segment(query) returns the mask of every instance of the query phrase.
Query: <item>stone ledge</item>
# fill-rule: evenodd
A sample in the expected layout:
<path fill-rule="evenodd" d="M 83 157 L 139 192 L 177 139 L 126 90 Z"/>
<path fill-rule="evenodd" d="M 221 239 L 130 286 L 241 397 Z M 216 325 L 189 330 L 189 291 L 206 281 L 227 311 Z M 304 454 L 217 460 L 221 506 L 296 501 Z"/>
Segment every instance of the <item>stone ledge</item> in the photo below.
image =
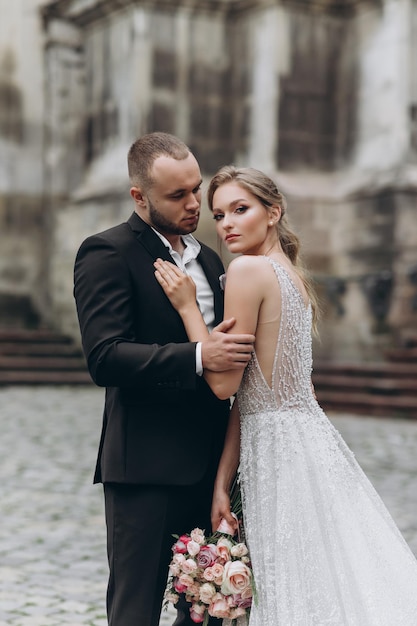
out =
<path fill-rule="evenodd" d="M 48 23 L 49 19 L 58 18 L 71 21 L 81 26 L 110 15 L 119 9 L 124 9 L 128 7 L 138 7 L 156 9 L 166 9 L 175 10 L 178 6 L 193 10 L 212 12 L 224 11 L 226 13 L 256 8 L 264 8 L 270 6 L 276 6 L 276 1 L 272 0 L 54 0 L 41 9 L 44 21 Z M 354 13 L 356 9 L 365 4 L 381 5 L 381 0 L 326 0 L 283 0 L 282 4 L 302 7 L 305 10 L 341 15 L 349 15 Z"/>
<path fill-rule="evenodd" d="M 101 198 L 114 199 L 118 200 L 122 196 L 127 194 L 130 186 L 127 170 L 127 156 L 130 145 L 119 145 L 109 149 L 93 161 L 89 166 L 80 186 L 73 190 L 69 198 L 70 202 L 78 203 Z"/>
<path fill-rule="evenodd" d="M 321 172 L 304 169 L 289 171 L 282 170 L 277 172 L 276 177 L 279 184 L 287 195 L 333 201 L 338 200 L 343 201 L 366 197 L 372 197 L 383 192 L 404 192 L 417 194 L 417 165 L 406 163 L 397 167 L 382 171 L 374 170 L 363 170 L 353 167 L 330 172 Z"/>

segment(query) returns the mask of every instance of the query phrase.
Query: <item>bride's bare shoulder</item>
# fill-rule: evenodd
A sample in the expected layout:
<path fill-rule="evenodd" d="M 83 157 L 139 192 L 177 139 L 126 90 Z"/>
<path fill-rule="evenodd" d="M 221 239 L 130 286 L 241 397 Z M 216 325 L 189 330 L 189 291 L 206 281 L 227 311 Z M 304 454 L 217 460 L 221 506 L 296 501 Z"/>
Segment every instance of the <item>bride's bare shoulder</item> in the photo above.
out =
<path fill-rule="evenodd" d="M 267 276 L 270 271 L 270 265 L 265 257 L 256 255 L 240 255 L 232 260 L 228 266 L 227 275 L 231 275 L 254 274 L 259 278 L 264 271 Z"/>

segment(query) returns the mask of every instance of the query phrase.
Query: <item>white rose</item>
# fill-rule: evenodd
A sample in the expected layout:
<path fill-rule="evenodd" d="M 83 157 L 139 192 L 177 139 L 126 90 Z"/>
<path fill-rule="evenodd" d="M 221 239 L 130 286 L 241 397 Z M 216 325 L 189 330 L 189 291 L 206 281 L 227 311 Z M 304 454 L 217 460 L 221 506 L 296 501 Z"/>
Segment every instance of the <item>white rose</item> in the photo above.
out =
<path fill-rule="evenodd" d="M 192 559 L 186 559 L 181 565 L 181 570 L 186 574 L 193 575 L 197 569 L 197 565 L 195 561 Z"/>
<path fill-rule="evenodd" d="M 178 565 L 182 565 L 180 564 L 185 561 L 185 557 L 184 554 L 179 553 L 175 553 L 173 557 L 172 562 Z"/>
<path fill-rule="evenodd" d="M 174 604 L 176 604 L 177 603 L 179 599 L 179 595 L 173 592 L 168 592 L 165 596 L 166 600 L 171 603 Z"/>
<path fill-rule="evenodd" d="M 187 549 L 187 550 L 191 557 L 197 555 L 200 550 L 200 545 L 195 541 L 191 540 L 188 542 Z"/>
<path fill-rule="evenodd" d="M 173 576 L 179 576 L 181 570 L 179 565 L 175 563 L 171 563 L 170 567 L 169 568 L 169 574 Z"/>
<path fill-rule="evenodd" d="M 231 552 L 232 556 L 239 558 L 240 558 L 248 554 L 248 549 L 244 543 L 238 543 L 231 548 Z"/>
<path fill-rule="evenodd" d="M 216 594 L 216 589 L 214 585 L 208 582 L 203 584 L 200 588 L 200 599 L 202 602 L 209 605 Z"/>
<path fill-rule="evenodd" d="M 199 544 L 199 545 L 203 545 L 205 542 L 205 537 L 204 533 L 201 529 L 197 528 L 195 528 L 190 534 L 192 540 Z"/>

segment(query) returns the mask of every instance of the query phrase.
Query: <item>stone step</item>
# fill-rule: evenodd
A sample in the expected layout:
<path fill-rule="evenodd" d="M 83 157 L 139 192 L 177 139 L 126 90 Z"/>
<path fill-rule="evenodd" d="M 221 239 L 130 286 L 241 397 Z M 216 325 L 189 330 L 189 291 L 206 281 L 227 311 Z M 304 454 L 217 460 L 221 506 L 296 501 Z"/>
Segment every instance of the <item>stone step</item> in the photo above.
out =
<path fill-rule="evenodd" d="M 365 392 L 371 394 L 378 394 L 388 396 L 403 394 L 417 397 L 417 378 L 408 377 L 400 378 L 378 378 L 374 376 L 363 375 L 350 376 L 342 374 L 342 375 L 335 373 L 331 374 L 313 373 L 313 382 L 316 388 L 323 390 L 333 390 L 353 392 Z"/>
<path fill-rule="evenodd" d="M 0 385 L 23 385 L 58 384 L 67 385 L 92 384 L 82 351 L 69 337 L 45 328 L 36 329 L 0 328 Z"/>
<path fill-rule="evenodd" d="M 398 348 L 387 350 L 385 353 L 386 357 L 389 361 L 400 362 L 404 362 L 417 363 L 417 347 L 412 346 L 408 347 Z"/>
<path fill-rule="evenodd" d="M 65 357 L 59 356 L 55 357 L 45 356 L 47 357 L 26 355 L 20 356 L 5 356 L 0 354 L 0 370 L 17 370 L 21 371 L 44 370 L 67 371 L 68 370 L 86 370 L 86 365 L 83 357 Z"/>
<path fill-rule="evenodd" d="M 21 370 L 0 370 L 0 386 L 11 385 L 82 385 L 93 384 L 90 376 L 87 370 L 74 371 L 34 370 L 29 371 Z"/>
<path fill-rule="evenodd" d="M 412 334 L 408 334 L 403 340 L 403 345 L 406 347 L 412 348 L 413 347 L 417 347 L 417 335 Z"/>
<path fill-rule="evenodd" d="M 355 413 L 372 416 L 401 417 L 406 418 L 417 419 L 417 397 L 406 395 L 395 396 L 377 395 L 373 393 L 366 393 L 352 392 L 348 393 L 337 390 L 330 391 L 317 388 L 316 393 L 318 401 L 325 411 L 331 411 Z"/>
<path fill-rule="evenodd" d="M 54 331 L 46 328 L 32 329 L 8 328 L 0 328 L 0 350 L 2 343 L 50 343 L 67 345 L 72 343 L 72 339 L 69 337 Z"/>
<path fill-rule="evenodd" d="M 345 362 L 316 362 L 312 376 L 317 398 L 325 410 L 345 411 L 367 415 L 398 416 L 417 419 L 417 337 L 413 335 L 408 337 L 400 347 L 386 351 L 386 360 L 382 362 L 349 363 Z"/>
<path fill-rule="evenodd" d="M 314 361 L 314 367 L 313 374 L 335 374 L 355 377 L 370 376 L 374 376 L 380 378 L 403 378 L 401 377 L 417 378 L 417 364 L 396 362 L 364 362 L 360 363 L 354 362 L 350 362 Z"/>
<path fill-rule="evenodd" d="M 68 358 L 80 358 L 82 353 L 79 347 L 70 343 L 56 343 L 48 342 L 44 343 L 36 342 L 30 342 L 26 343 L 22 342 L 11 342 L 0 342 L 0 355 L 16 356 L 21 355 L 45 357 L 52 356 L 64 356 Z"/>

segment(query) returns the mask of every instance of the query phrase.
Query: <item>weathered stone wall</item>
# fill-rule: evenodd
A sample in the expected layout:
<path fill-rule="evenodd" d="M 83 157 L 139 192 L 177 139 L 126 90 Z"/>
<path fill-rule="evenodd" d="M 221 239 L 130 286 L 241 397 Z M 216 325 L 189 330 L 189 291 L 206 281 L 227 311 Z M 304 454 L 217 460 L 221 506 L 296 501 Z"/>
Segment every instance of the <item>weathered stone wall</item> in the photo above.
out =
<path fill-rule="evenodd" d="M 43 200 L 43 157 L 42 153 L 44 108 L 43 93 L 43 72 L 42 27 L 39 17 L 40 0 L 29 2 L 0 0 L 0 229 L 0 324 L 37 324 L 41 310 L 47 310 L 48 295 L 44 278 L 48 262 L 49 216 Z"/>
<path fill-rule="evenodd" d="M 290 199 L 290 207 L 304 243 L 309 265 L 322 281 L 323 302 L 322 341 L 316 347 L 317 355 L 350 359 L 379 359 L 387 346 L 402 339 L 417 329 L 417 316 L 411 305 L 415 292 L 408 275 L 417 262 L 415 227 L 417 193 L 413 125 L 415 114 L 415 44 L 416 6 L 409 3 L 387 0 L 383 2 L 357 3 L 354 12 L 344 16 L 320 15 L 314 11 L 299 14 L 294 2 L 290 20 L 293 25 L 290 41 L 290 64 L 288 76 L 283 78 L 281 90 L 277 163 L 277 176 Z M 337 297 L 335 282 L 329 283 L 328 276 L 340 278 L 339 287 L 344 293 Z M 392 278 L 392 298 L 384 298 L 383 291 Z M 316 89 L 317 100 L 308 96 Z"/>
<path fill-rule="evenodd" d="M 411 79 L 409 32 L 410 5 L 404 1 L 350 3 L 248 2 L 176 3 L 176 10 L 168 3 L 125 2 L 123 10 L 107 10 L 105 20 L 97 10 L 103 3 L 93 1 L 86 20 L 77 17 L 85 64 L 86 106 L 82 113 L 85 135 L 80 137 L 86 167 L 77 186 L 71 190 L 64 210 L 58 212 L 57 238 L 63 226 L 81 239 L 90 232 L 114 223 L 130 211 L 124 158 L 131 140 L 142 133 L 158 129 L 177 134 L 187 141 L 200 160 L 206 179 L 222 164 L 229 162 L 260 167 L 275 176 L 288 196 L 292 220 L 302 238 L 307 262 L 319 280 L 323 303 L 322 342 L 315 347 L 318 355 L 351 358 L 378 358 L 403 328 L 416 324 L 409 302 L 408 265 L 416 262 L 413 239 L 402 244 L 397 235 L 407 221 L 406 197 L 412 208 L 415 192 L 409 183 L 405 195 L 392 183 L 407 164 L 410 143 L 408 85 Z M 56 248 L 54 299 L 61 292 L 58 317 L 67 328 L 71 317 L 66 301 L 69 284 L 62 288 L 62 275 L 68 275 L 75 249 L 68 245 L 65 261 L 62 241 Z M 386 307 L 386 316 L 380 315 L 381 303 L 375 298 L 374 276 L 394 276 L 393 297 L 403 305 Z M 205 211 L 198 234 L 210 244 L 215 245 L 211 219 Z M 340 279 L 344 293 L 340 299 L 328 283 L 329 275 Z"/>
<path fill-rule="evenodd" d="M 124 220 L 132 210 L 125 157 L 132 141 L 142 133 L 160 129 L 181 136 L 191 147 L 201 162 L 205 183 L 220 165 L 230 162 L 258 167 L 274 176 L 289 199 L 289 215 L 302 240 L 307 263 L 318 280 L 323 300 L 322 342 L 316 345 L 317 356 L 353 359 L 379 359 L 386 346 L 413 331 L 417 323 L 417 313 L 410 307 L 417 290 L 409 279 L 410 270 L 417 265 L 416 197 L 417 193 L 417 81 L 416 76 L 417 6 L 405 0 L 175 0 L 55 0 L 44 7 L 45 61 L 34 74 L 32 90 L 45 71 L 45 134 L 42 147 L 32 140 L 43 157 L 28 176 L 37 176 L 38 185 L 29 188 L 43 194 L 41 220 L 23 246 L 20 287 L 28 293 L 43 275 L 44 290 L 36 290 L 41 309 L 59 327 L 79 337 L 72 295 L 72 271 L 75 252 L 85 236 Z M 6 122 L 0 105 L 0 135 L 7 135 L 7 147 L 20 174 L 7 184 L 17 199 L 23 196 L 20 184 L 28 157 L 27 145 L 21 161 L 16 154 L 28 110 L 19 118 L 19 103 L 28 97 L 9 88 L 8 100 L 16 103 Z M 197 235 L 216 247 L 212 221 L 205 208 Z M 0 251 L 0 292 L 2 276 L 19 266 Z M 383 298 L 388 279 L 392 281 L 392 298 Z M 31 213 L 39 214 L 39 194 Z M 15 19 L 23 7 L 15 3 Z M 7 246 L 13 241 L 8 230 Z"/>
<path fill-rule="evenodd" d="M 74 257 L 79 244 L 87 235 L 110 226 L 126 218 L 133 209 L 128 192 L 126 157 L 129 146 L 136 137 L 145 132 L 156 129 L 176 134 L 184 138 L 198 156 L 203 170 L 212 173 L 219 163 L 233 161 L 235 128 L 232 108 L 238 87 L 233 73 L 229 45 L 231 28 L 221 11 L 192 11 L 181 3 L 175 12 L 169 7 L 127 3 L 123 10 L 111 12 L 106 19 L 95 19 L 93 14 L 83 27 L 72 24 L 57 14 L 48 22 L 47 39 L 47 85 L 51 114 L 48 119 L 47 168 L 51 202 L 55 207 L 56 226 L 51 271 L 54 316 L 61 326 L 78 337 L 73 304 L 70 298 Z"/>

